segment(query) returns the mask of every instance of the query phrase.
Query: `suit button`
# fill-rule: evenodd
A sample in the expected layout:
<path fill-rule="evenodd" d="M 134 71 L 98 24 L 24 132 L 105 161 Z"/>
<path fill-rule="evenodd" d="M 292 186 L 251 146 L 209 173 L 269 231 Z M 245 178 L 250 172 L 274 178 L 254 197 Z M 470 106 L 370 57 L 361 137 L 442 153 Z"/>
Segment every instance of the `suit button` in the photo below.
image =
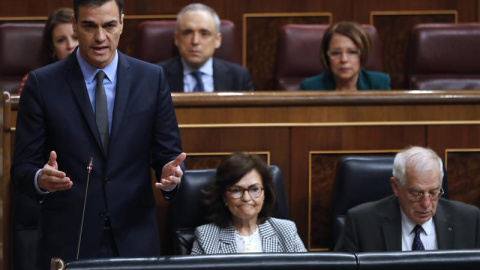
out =
<path fill-rule="evenodd" d="M 104 211 L 100 211 L 99 214 L 99 216 L 105 218 L 106 216 L 106 212 Z"/>

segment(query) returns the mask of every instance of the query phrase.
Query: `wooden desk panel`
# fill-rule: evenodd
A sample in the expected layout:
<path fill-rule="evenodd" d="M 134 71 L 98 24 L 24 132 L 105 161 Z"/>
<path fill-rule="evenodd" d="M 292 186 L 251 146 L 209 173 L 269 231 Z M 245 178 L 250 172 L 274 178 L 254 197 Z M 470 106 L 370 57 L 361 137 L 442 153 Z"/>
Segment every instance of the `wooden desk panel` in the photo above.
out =
<path fill-rule="evenodd" d="M 271 164 L 277 165 L 283 171 L 291 218 L 297 224 L 300 235 L 310 251 L 328 249 L 331 229 L 330 212 L 336 162 L 342 155 L 368 155 L 391 154 L 409 145 L 429 146 L 447 161 L 451 197 L 480 206 L 478 183 L 480 143 L 480 91 L 409 91 L 340 93 L 332 92 L 274 92 L 217 93 L 178 93 L 172 94 L 180 129 L 184 151 L 192 155 L 187 160 L 189 168 L 203 168 L 218 163 L 218 157 L 236 151 L 260 152 Z M 159 221 L 163 250 L 168 252 L 166 225 L 168 204 L 158 195 Z M 10 102 L 13 110 L 10 116 L 13 129 L 4 130 L 4 135 L 13 132 L 19 96 L 12 96 Z M 4 189 L 4 220 L 10 205 Z M 9 148 L 4 148 L 4 164 L 10 164 Z M 9 170 L 4 168 L 4 181 L 5 175 Z"/>

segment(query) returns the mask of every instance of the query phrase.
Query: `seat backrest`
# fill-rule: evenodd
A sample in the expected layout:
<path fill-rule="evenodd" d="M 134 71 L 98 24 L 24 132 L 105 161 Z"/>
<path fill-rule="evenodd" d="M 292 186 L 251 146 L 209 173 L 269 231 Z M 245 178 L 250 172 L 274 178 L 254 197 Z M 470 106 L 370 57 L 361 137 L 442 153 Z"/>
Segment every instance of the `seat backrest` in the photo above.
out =
<path fill-rule="evenodd" d="M 278 90 L 298 90 L 301 81 L 309 77 L 317 75 L 324 71 L 324 69 L 320 61 L 320 46 L 324 33 L 330 25 L 324 24 L 289 24 L 282 27 L 279 31 L 279 35 L 277 45 L 277 58 L 275 79 Z M 362 25 L 371 38 L 372 42 L 372 53 L 364 69 L 376 71 L 382 71 L 381 48 L 380 41 L 375 27 L 371 25 Z"/>
<path fill-rule="evenodd" d="M 409 43 L 408 74 L 409 88 L 421 90 L 451 90 L 474 89 L 480 89 L 480 54 L 477 52 L 480 47 L 480 24 L 476 23 L 469 23 L 467 24 L 420 24 L 413 28 Z"/>
<path fill-rule="evenodd" d="M 13 23 L 4 23 L 0 24 L 0 90 L 12 92 L 16 92 L 20 85 L 23 76 L 35 68 L 39 67 L 39 58 L 42 36 L 45 23 L 41 22 L 37 23 L 28 23 L 17 22 Z"/>
<path fill-rule="evenodd" d="M 367 157 L 361 156 L 347 156 L 340 159 L 337 166 L 333 199 L 332 208 L 333 223 L 331 248 L 333 248 L 343 230 L 346 212 L 351 208 L 360 204 L 381 199 L 394 193 L 393 192 L 389 180 L 392 176 L 394 156 L 371 156 Z M 447 178 L 444 176 L 443 185 L 445 193 L 443 197 L 448 198 Z"/>
<path fill-rule="evenodd" d="M 176 20 L 164 20 L 154 21 L 148 20 L 140 23 L 138 27 L 137 35 L 132 54 L 135 57 L 151 63 L 157 63 L 179 55 L 176 45 L 174 43 L 174 34 L 176 27 Z M 222 35 L 222 45 L 215 52 L 214 56 L 229 61 L 239 64 L 241 64 L 241 54 L 238 45 L 235 41 L 235 26 L 233 22 L 226 20 L 221 20 L 220 31 Z"/>
<path fill-rule="evenodd" d="M 182 182 L 174 200 L 169 204 L 169 221 L 168 219 L 169 234 L 172 238 L 171 241 L 174 255 L 186 255 L 190 254 L 193 245 L 195 228 L 201 225 L 209 223 L 206 217 L 209 213 L 207 207 L 204 203 L 204 196 L 201 190 L 207 190 L 211 185 L 215 179 L 216 169 L 207 169 L 203 170 L 187 170 L 184 175 Z M 279 218 L 288 219 L 288 209 L 283 182 L 283 175 L 277 166 L 269 166 L 273 176 L 273 181 L 277 195 L 278 203 L 277 213 L 274 216 Z"/>

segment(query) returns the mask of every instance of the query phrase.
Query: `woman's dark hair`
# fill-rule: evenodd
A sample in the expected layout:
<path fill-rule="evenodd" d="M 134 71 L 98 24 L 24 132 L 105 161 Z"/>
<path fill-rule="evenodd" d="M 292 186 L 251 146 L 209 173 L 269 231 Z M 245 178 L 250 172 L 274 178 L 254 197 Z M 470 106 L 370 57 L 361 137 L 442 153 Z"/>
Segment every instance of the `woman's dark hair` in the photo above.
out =
<path fill-rule="evenodd" d="M 224 201 L 223 197 L 227 188 L 237 183 L 243 176 L 255 169 L 260 174 L 264 190 L 265 198 L 263 206 L 258 215 L 258 223 L 260 224 L 266 221 L 275 211 L 277 206 L 276 195 L 272 179 L 272 173 L 268 167 L 257 155 L 242 153 L 235 153 L 222 162 L 217 169 L 215 180 L 210 189 L 204 192 L 207 206 L 211 212 L 209 219 L 219 227 L 226 227 L 231 225 L 232 217 L 230 212 Z"/>
<path fill-rule="evenodd" d="M 54 50 L 53 35 L 54 28 L 59 24 L 72 23 L 73 10 L 69 8 L 61 8 L 54 11 L 49 17 L 47 21 L 44 29 L 41 43 L 40 58 L 40 62 L 41 66 L 50 64 L 58 60 Z"/>
<path fill-rule="evenodd" d="M 370 36 L 366 33 L 362 26 L 355 22 L 339 22 L 329 27 L 324 34 L 320 47 L 320 60 L 323 66 L 327 71 L 331 71 L 330 67 L 330 63 L 328 53 L 330 42 L 334 34 L 339 34 L 350 38 L 356 46 L 360 51 L 360 64 L 363 69 L 370 56 L 372 44 Z"/>

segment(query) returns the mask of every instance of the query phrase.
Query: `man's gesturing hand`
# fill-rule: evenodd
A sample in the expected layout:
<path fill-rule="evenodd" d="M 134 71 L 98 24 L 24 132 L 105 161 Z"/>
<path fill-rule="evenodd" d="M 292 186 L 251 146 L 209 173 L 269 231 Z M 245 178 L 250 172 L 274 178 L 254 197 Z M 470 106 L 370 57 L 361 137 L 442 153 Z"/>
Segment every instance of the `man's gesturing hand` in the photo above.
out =
<path fill-rule="evenodd" d="M 186 157 L 186 153 L 182 152 L 181 154 L 177 156 L 175 160 L 169 162 L 163 167 L 162 172 L 161 178 L 159 182 L 155 183 L 155 187 L 167 191 L 174 189 L 180 182 L 183 173 L 179 165 L 184 161 Z"/>

